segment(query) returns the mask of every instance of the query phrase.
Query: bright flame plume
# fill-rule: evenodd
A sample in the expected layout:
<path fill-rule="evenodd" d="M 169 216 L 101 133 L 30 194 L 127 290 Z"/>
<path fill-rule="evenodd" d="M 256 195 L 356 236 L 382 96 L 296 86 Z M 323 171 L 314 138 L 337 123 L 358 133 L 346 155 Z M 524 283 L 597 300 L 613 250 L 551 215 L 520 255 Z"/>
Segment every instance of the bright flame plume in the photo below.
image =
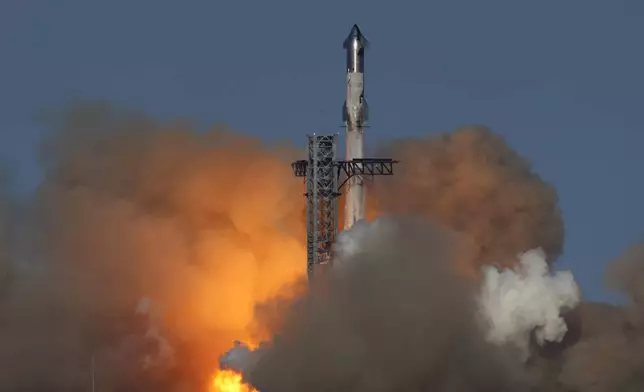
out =
<path fill-rule="evenodd" d="M 232 370 L 226 369 L 222 370 L 217 370 L 213 376 L 211 382 L 209 392 L 258 392 L 255 388 L 244 382 L 241 374 Z"/>

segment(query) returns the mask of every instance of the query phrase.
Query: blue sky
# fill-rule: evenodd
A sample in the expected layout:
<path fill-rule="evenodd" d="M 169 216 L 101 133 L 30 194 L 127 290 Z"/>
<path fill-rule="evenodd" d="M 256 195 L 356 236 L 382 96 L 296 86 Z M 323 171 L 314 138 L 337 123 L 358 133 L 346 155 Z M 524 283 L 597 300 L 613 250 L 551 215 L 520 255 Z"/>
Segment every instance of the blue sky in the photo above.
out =
<path fill-rule="evenodd" d="M 644 96 L 644 55 L 640 45 L 644 36 L 644 3 L 640 0 L 552 0 L 530 1 L 503 0 L 369 1 L 218 1 L 118 0 L 108 1 L 68 0 L 3 0 L 0 4 L 0 155 L 17 169 L 16 190 L 30 190 L 39 180 L 34 151 L 40 132 L 35 118 L 41 110 L 61 107 L 74 99 L 105 99 L 144 110 L 160 118 L 189 116 L 202 125 L 220 121 L 269 140 L 290 139 L 303 144 L 306 132 L 339 132 L 345 80 L 342 40 L 356 22 L 372 43 L 366 62 L 366 93 L 371 109 L 370 140 L 448 130 L 467 123 L 484 123 L 508 139 L 512 146 L 533 162 L 537 171 L 558 188 L 566 223 L 566 243 L 561 268 L 572 268 L 588 299 L 612 299 L 601 287 L 605 263 L 643 235 L 644 165 L 642 119 Z"/>

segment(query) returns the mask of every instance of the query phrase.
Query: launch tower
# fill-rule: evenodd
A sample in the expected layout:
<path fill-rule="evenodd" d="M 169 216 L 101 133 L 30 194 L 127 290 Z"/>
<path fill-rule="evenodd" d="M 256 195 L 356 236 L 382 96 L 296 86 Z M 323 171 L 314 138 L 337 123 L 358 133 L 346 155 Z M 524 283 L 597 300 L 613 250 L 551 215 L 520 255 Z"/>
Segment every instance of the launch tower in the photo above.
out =
<path fill-rule="evenodd" d="M 344 44 L 347 54 L 347 96 L 343 109 L 343 117 L 347 130 L 346 137 L 347 153 L 346 160 L 337 160 L 337 134 L 317 135 L 308 135 L 308 159 L 293 162 L 292 166 L 295 176 L 304 178 L 306 186 L 307 210 L 307 271 L 309 282 L 313 277 L 316 266 L 328 264 L 331 260 L 331 249 L 338 230 L 338 200 L 343 185 L 348 184 L 345 212 L 346 215 L 344 229 L 348 229 L 355 221 L 365 218 L 365 205 L 364 180 L 379 175 L 393 175 L 393 166 L 397 161 L 386 158 L 363 158 L 363 137 L 367 112 L 367 106 L 364 97 L 364 49 L 368 44 L 357 25 L 354 25 Z"/>

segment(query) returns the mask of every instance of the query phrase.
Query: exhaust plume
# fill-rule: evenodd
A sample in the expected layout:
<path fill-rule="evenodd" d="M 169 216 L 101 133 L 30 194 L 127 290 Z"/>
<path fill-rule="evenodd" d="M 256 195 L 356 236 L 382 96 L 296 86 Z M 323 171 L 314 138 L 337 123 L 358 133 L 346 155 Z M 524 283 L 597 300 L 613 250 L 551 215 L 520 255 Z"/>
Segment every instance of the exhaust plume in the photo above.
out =
<path fill-rule="evenodd" d="M 293 177 L 288 164 L 297 157 L 289 147 L 269 146 L 220 126 L 198 133 L 185 120 L 162 124 L 142 115 L 95 103 L 73 107 L 48 123 L 53 130 L 42 151 L 44 182 L 19 211 L 3 196 L 0 208 L 0 390 L 89 391 L 91 362 L 94 357 L 99 390 L 174 392 L 203 391 L 217 364 L 239 371 L 262 392 L 334 390 L 473 392 L 492 391 L 595 392 L 642 390 L 643 382 L 642 258 L 644 246 L 635 247 L 608 269 L 608 284 L 627 293 L 631 301 L 623 307 L 583 302 L 574 309 L 573 282 L 564 275 L 543 274 L 563 249 L 563 226 L 555 192 L 500 138 L 484 127 L 470 127 L 425 139 L 392 141 L 386 154 L 401 160 L 399 174 L 375 182 L 373 214 L 390 214 L 370 224 L 363 221 L 339 236 L 334 250 L 336 267 L 321 286 L 305 290 L 304 203 L 302 182 Z M 495 334 L 509 338 L 490 339 L 490 330 L 480 326 L 483 297 Z M 541 247 L 543 255 L 529 251 L 518 265 L 516 255 Z M 222 356 L 235 340 L 241 341 L 230 354 Z M 479 280 L 461 272 L 477 273 L 484 268 Z M 526 335 L 530 357 L 525 361 Z M 504 270 L 492 273 L 491 264 Z"/>

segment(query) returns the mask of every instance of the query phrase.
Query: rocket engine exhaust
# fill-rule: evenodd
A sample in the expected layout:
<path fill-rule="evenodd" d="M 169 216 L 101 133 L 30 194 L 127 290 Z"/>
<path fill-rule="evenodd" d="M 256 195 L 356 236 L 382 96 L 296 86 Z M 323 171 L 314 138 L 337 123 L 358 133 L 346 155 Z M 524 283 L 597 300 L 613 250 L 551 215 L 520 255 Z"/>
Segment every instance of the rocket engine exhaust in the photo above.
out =
<path fill-rule="evenodd" d="M 346 160 L 364 159 L 364 129 L 368 120 L 368 106 L 364 94 L 364 52 L 369 44 L 357 25 L 354 25 L 343 46 L 347 53 L 347 75 L 346 98 L 343 108 L 343 118 L 346 128 Z M 344 229 L 348 229 L 357 221 L 365 218 L 365 205 L 364 180 L 362 175 L 356 175 L 347 182 Z"/>

